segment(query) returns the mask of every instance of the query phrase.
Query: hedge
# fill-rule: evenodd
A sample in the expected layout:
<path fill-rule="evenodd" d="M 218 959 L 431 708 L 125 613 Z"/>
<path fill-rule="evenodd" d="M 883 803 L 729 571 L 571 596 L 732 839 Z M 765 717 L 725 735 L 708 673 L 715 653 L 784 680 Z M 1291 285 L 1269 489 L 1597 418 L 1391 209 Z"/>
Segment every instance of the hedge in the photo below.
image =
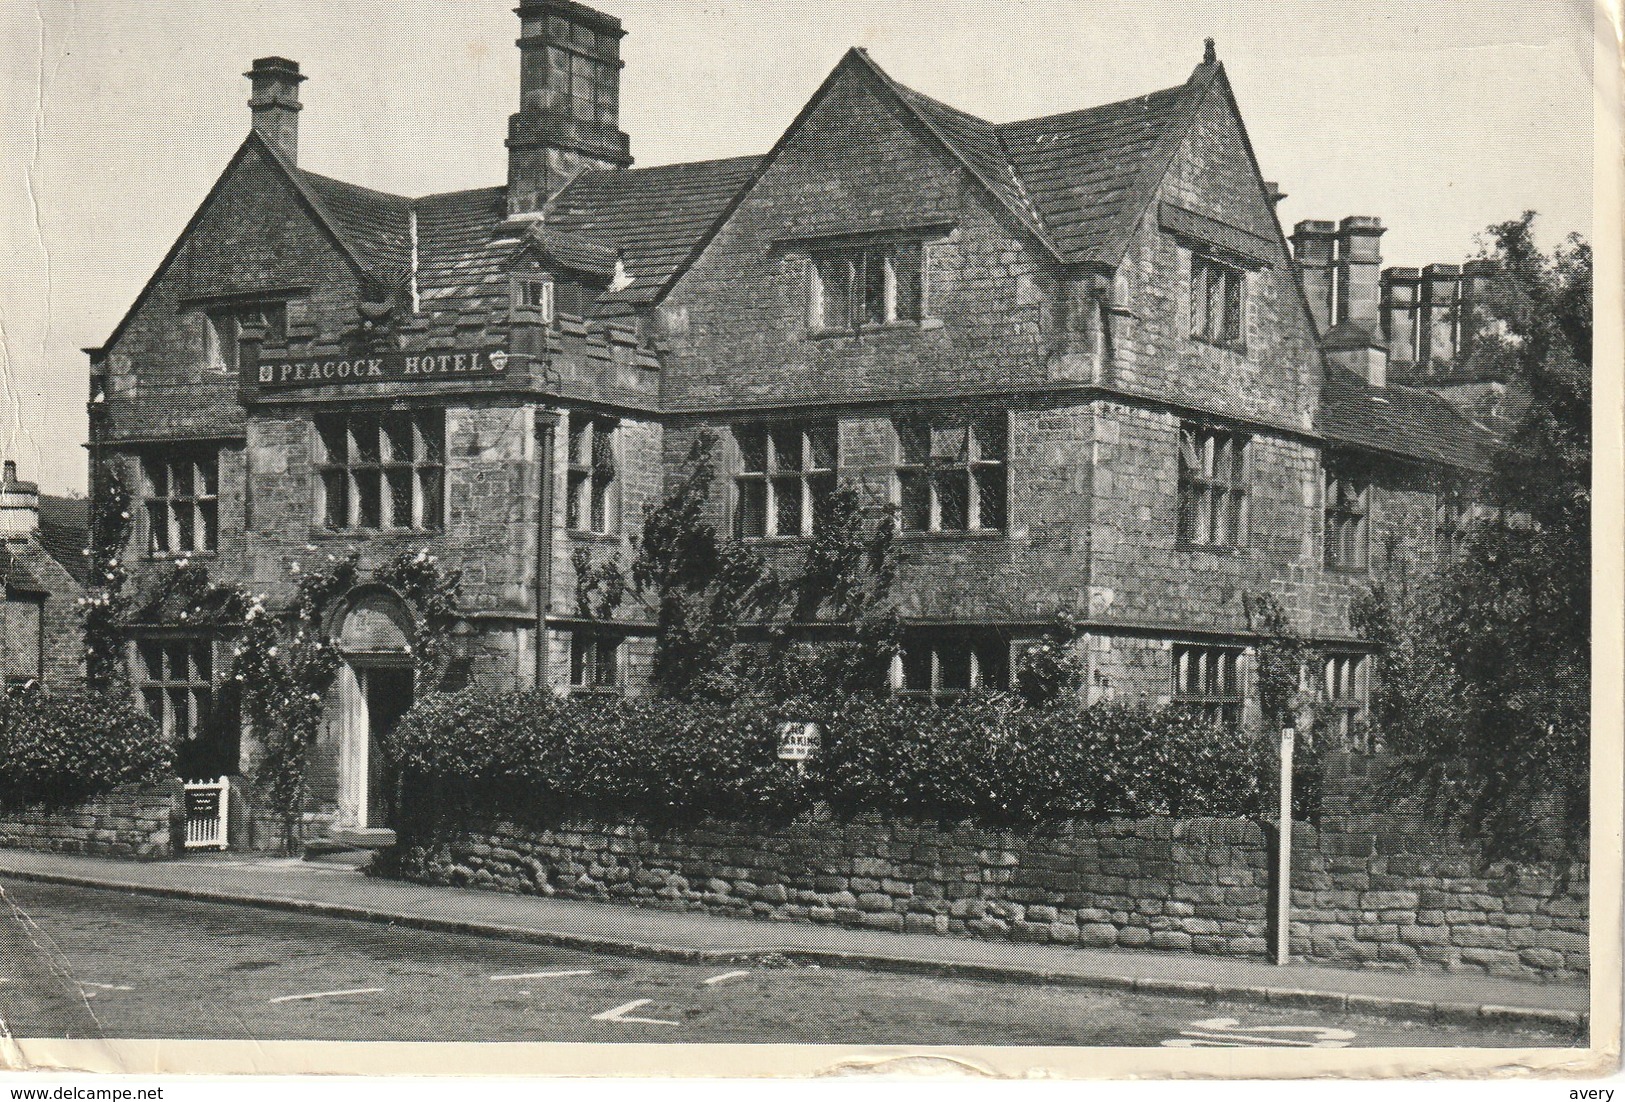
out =
<path fill-rule="evenodd" d="M 13 809 L 36 806 L 67 807 L 108 792 L 124 784 L 157 779 L 167 774 L 171 748 L 149 716 L 123 695 L 83 691 L 51 692 L 31 690 L 0 693 L 0 808 Z"/>
<path fill-rule="evenodd" d="M 541 692 L 498 693 L 474 689 L 422 698 L 386 742 L 384 752 L 400 772 L 411 804 L 457 801 L 509 813 L 566 811 L 650 820 L 711 816 L 734 819 L 786 818 L 819 803 L 846 817 L 869 812 L 907 819 L 1026 825 L 1118 817 L 1247 817 L 1266 810 L 1276 761 L 1272 744 L 1254 733 L 1223 730 L 1186 711 L 1111 704 L 1027 707 L 1008 695 L 983 695 L 950 707 L 894 697 L 853 697 L 838 702 L 774 705 L 748 699 L 717 704 L 642 700 L 584 703 Z M 803 769 L 777 759 L 777 723 L 791 717 L 823 724 L 823 747 Z"/>

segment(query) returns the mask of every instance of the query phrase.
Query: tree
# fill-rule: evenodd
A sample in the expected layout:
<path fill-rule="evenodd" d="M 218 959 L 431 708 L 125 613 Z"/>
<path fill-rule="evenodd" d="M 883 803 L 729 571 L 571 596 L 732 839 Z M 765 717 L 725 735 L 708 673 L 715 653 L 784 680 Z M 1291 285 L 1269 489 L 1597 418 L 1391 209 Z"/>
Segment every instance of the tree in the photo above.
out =
<path fill-rule="evenodd" d="M 751 690 L 776 697 L 841 695 L 883 687 L 891 658 L 897 652 L 900 624 L 889 594 L 896 576 L 895 517 L 888 509 L 870 531 L 857 494 L 840 488 L 818 505 L 817 520 L 799 573 L 782 577 L 750 543 L 719 533 L 705 517 L 715 472 L 716 435 L 702 431 L 688 451 L 686 477 L 659 506 L 647 512 L 631 570 L 631 592 L 653 606 L 657 627 L 653 676 L 659 695 L 676 699 L 729 698 Z M 578 560 L 578 599 L 594 616 L 614 611 L 602 595 L 622 593 L 615 562 L 594 566 Z"/>
<path fill-rule="evenodd" d="M 1383 679 L 1398 690 L 1377 705 L 1400 736 L 1391 740 L 1404 759 L 1403 776 L 1423 784 L 1436 803 L 1456 816 L 1491 858 L 1533 859 L 1541 855 L 1555 828 L 1568 854 L 1582 853 L 1589 820 L 1589 749 L 1591 382 L 1591 249 L 1574 234 L 1547 256 L 1533 242 L 1534 212 L 1490 228 L 1482 253 L 1500 272 L 1477 338 L 1480 355 L 1510 368 L 1513 389 L 1526 403 L 1480 491 L 1499 519 L 1475 528 L 1462 561 L 1442 575 L 1434 590 L 1409 595 L 1385 621 L 1376 605 L 1365 609 L 1367 631 L 1383 633 L 1402 663 Z M 1416 631 L 1432 632 L 1434 640 L 1413 638 Z"/>

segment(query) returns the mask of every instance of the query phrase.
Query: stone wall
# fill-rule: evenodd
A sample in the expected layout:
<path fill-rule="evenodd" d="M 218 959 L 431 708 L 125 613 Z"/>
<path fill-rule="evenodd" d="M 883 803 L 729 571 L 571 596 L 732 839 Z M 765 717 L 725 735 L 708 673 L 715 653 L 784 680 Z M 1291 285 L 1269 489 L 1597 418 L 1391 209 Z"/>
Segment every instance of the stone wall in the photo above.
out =
<path fill-rule="evenodd" d="M 0 815 L 0 847 L 96 856 L 151 859 L 173 856 L 174 848 L 172 817 L 179 814 L 181 795 L 178 782 L 128 786 L 70 809 L 54 810 L 35 808 Z"/>
<path fill-rule="evenodd" d="M 1249 821 L 1155 820 L 1068 824 L 1052 831 L 1019 832 L 808 817 L 778 826 L 708 822 L 664 830 L 598 820 L 458 821 L 442 811 L 401 828 L 400 874 L 412 880 L 759 918 L 1011 941 L 1163 950 L 1261 958 L 1271 951 L 1274 843 L 1271 829 Z M 1295 828 L 1293 950 L 1301 959 L 1384 968 L 1429 968 L 1570 980 L 1588 973 L 1585 869 L 1564 888 L 1550 870 L 1508 880 L 1505 870 L 1476 871 L 1466 848 L 1435 829 L 1412 808 L 1375 814 L 1372 800 L 1352 791 L 1368 779 L 1357 762 L 1340 773 L 1320 828 Z"/>

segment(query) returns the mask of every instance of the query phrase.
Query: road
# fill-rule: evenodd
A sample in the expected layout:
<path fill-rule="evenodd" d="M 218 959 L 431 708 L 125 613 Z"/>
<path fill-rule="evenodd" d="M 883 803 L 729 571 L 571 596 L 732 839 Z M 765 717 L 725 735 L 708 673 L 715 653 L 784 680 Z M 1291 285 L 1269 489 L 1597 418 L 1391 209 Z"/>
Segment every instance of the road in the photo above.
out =
<path fill-rule="evenodd" d="M 1573 1044 L 1574 1038 L 1532 1029 L 1411 1022 L 1310 1010 L 1274 1009 L 1088 990 L 794 966 L 691 964 L 623 958 L 310 916 L 7 880 L 0 884 L 0 1013 L 14 1036 L 166 1039 L 332 1040 L 1084 1045 L 1205 1047 L 1552 1046 Z"/>

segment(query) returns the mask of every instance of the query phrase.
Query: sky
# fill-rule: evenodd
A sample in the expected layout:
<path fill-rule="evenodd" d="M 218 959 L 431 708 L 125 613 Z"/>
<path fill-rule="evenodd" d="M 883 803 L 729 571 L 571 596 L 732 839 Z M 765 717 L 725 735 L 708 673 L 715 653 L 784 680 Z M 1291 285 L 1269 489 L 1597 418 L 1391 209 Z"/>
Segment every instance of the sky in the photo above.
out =
<path fill-rule="evenodd" d="M 1586 0 L 1459 0 L 1429 4 L 1373 0 L 857 0 L 598 0 L 626 25 L 621 122 L 640 166 L 766 152 L 848 47 L 863 46 L 900 82 L 997 123 L 1073 110 L 1183 83 L 1200 59 L 1204 37 L 1215 38 L 1265 175 L 1286 190 L 1282 222 L 1365 214 L 1384 219 L 1386 264 L 1459 263 L 1485 226 L 1535 208 L 1548 246 L 1570 231 L 1592 232 L 1592 8 Z M 0 449 L 48 492 L 83 491 L 87 359 L 80 349 L 104 343 L 248 131 L 248 61 L 278 54 L 302 63 L 301 167 L 407 196 L 503 182 L 506 119 L 518 107 L 518 21 L 507 0 L 0 0 Z"/>

